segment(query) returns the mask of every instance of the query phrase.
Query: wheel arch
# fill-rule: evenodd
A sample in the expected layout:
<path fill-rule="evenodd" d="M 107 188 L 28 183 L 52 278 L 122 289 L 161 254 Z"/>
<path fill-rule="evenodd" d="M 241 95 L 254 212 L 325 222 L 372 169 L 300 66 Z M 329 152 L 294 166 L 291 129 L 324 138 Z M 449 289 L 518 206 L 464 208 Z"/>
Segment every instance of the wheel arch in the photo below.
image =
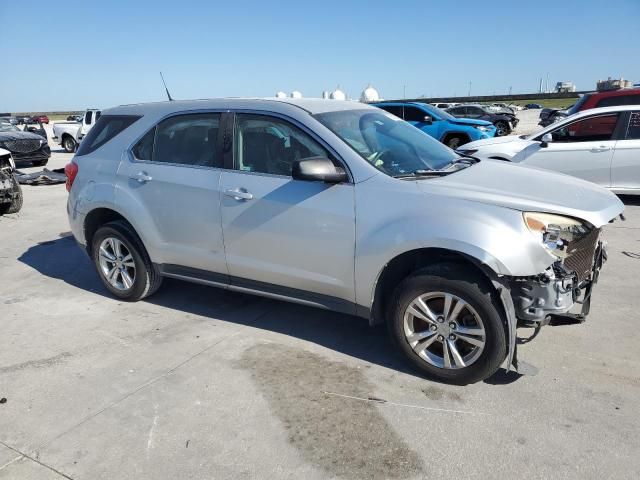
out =
<path fill-rule="evenodd" d="M 444 133 L 440 139 L 441 143 L 446 143 L 447 140 L 452 137 L 462 137 L 467 139 L 466 143 L 472 141 L 470 135 L 463 131 L 456 130 L 452 131 L 448 131 Z"/>
<path fill-rule="evenodd" d="M 435 247 L 430 247 L 410 250 L 396 256 L 384 265 L 377 277 L 373 290 L 371 307 L 369 311 L 370 325 L 384 323 L 387 304 L 396 285 L 410 274 L 435 264 L 444 263 L 453 263 L 468 267 L 481 277 L 487 280 L 487 284 L 493 289 L 492 281 L 498 277 L 493 268 L 470 254 L 450 249 Z"/>
<path fill-rule="evenodd" d="M 92 246 L 93 238 L 96 232 L 101 226 L 114 221 L 124 221 L 140 239 L 140 236 L 132 223 L 121 213 L 111 208 L 105 207 L 97 207 L 87 213 L 84 220 L 83 229 L 84 236 L 86 243 L 86 249 L 90 256 L 92 255 Z"/>

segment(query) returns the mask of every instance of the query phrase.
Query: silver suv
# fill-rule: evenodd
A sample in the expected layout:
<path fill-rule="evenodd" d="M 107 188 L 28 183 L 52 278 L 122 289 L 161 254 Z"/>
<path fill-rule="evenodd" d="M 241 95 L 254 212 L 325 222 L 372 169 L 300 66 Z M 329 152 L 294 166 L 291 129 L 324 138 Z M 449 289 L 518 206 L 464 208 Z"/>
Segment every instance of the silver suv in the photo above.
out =
<path fill-rule="evenodd" d="M 218 99 L 119 106 L 104 112 L 67 167 L 68 213 L 73 234 L 93 260 L 104 286 L 119 299 L 136 301 L 154 293 L 167 276 L 361 316 L 373 324 L 386 322 L 393 341 L 408 360 L 429 377 L 452 383 L 471 383 L 492 375 L 506 359 L 508 368 L 516 367 L 516 326 L 540 326 L 552 314 L 587 315 L 592 290 L 605 257 L 599 229 L 624 211 L 621 202 L 607 190 L 574 178 L 502 162 L 463 157 L 402 120 L 377 108 L 354 102 L 323 100 Z M 580 313 L 571 309 L 577 303 L 583 304 Z"/>

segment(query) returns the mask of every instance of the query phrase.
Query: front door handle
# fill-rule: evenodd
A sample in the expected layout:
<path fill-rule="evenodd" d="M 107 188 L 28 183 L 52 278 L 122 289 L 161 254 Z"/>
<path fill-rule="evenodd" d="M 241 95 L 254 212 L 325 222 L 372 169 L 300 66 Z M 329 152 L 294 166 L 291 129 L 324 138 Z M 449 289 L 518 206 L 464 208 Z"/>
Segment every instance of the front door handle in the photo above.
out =
<path fill-rule="evenodd" d="M 132 176 L 131 174 L 130 178 L 137 181 L 142 184 L 148 182 L 152 180 L 152 177 L 146 174 L 146 172 L 141 171 Z"/>
<path fill-rule="evenodd" d="M 611 150 L 611 148 L 606 146 L 601 146 L 599 147 L 595 147 L 590 150 L 590 151 L 594 153 L 603 152 Z"/>
<path fill-rule="evenodd" d="M 254 196 L 250 193 L 239 189 L 229 189 L 224 192 L 225 195 L 233 198 L 237 200 L 252 200 Z"/>

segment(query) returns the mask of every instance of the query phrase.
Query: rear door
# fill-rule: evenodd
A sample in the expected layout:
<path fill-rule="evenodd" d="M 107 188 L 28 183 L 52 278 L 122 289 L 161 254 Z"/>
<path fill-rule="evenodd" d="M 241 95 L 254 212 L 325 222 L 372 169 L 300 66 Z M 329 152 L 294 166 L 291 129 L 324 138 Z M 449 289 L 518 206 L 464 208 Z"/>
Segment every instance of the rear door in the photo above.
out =
<path fill-rule="evenodd" d="M 541 143 L 527 149 L 524 164 L 562 172 L 596 183 L 604 187 L 611 187 L 611 163 L 615 146 L 620 114 L 616 113 L 590 116 L 563 125 L 550 132 L 553 138 L 546 148 Z M 541 142 L 541 137 L 535 139 Z"/>
<path fill-rule="evenodd" d="M 218 139 L 220 129 L 221 113 L 206 113 L 180 114 L 165 119 L 145 134 L 123 160 L 118 172 L 122 193 L 116 196 L 116 203 L 131 202 L 123 211 L 141 211 L 139 222 L 150 216 L 151 224 L 142 229 L 158 255 L 153 259 L 175 273 L 178 266 L 218 273 L 224 276 L 222 283 L 226 280 L 226 264 L 224 254 L 219 206 L 220 202 L 219 188 L 222 160 Z"/>
<path fill-rule="evenodd" d="M 293 180 L 291 176 L 292 163 L 298 159 L 315 156 L 328 157 L 338 161 L 321 141 L 301 126 L 284 117 L 254 113 L 238 113 L 235 120 L 234 139 L 234 168 L 223 172 L 221 182 L 222 199 L 221 206 L 225 249 L 231 285 L 269 292 L 276 295 L 306 299 L 317 304 L 340 310 L 353 308 L 354 294 L 354 266 L 355 224 L 353 183 L 327 184 L 320 182 Z"/>
<path fill-rule="evenodd" d="M 637 190 L 633 193 L 640 193 L 640 109 L 629 113 L 624 120 L 624 128 L 619 140 L 616 143 L 612 163 L 611 176 L 613 189 L 622 193 L 626 190 Z"/>

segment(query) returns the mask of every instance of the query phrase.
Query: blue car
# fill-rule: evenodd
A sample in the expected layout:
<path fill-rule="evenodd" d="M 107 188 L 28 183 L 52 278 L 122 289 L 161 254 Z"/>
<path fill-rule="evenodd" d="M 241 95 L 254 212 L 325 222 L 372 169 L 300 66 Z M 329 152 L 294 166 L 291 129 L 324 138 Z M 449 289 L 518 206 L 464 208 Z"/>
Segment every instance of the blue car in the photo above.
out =
<path fill-rule="evenodd" d="M 372 104 L 408 122 L 451 148 L 456 149 L 462 145 L 472 141 L 494 137 L 497 129 L 491 122 L 464 118 L 457 118 L 444 111 L 425 103 L 411 102 L 377 102 Z"/>

